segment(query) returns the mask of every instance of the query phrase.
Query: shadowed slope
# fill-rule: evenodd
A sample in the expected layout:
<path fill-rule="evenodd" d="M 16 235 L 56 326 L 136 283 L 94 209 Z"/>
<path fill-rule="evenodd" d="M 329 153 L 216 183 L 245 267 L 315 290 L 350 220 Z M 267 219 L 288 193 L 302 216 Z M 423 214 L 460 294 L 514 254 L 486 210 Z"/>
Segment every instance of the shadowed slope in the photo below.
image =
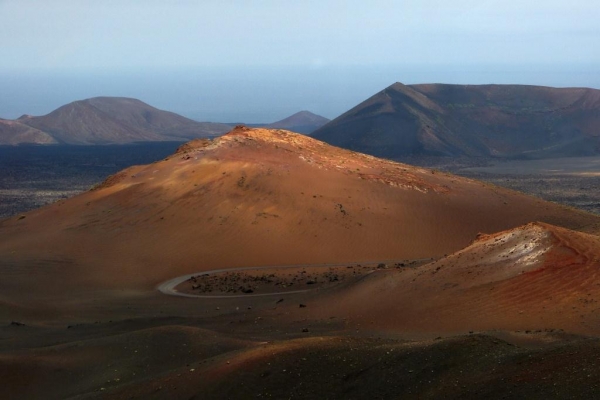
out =
<path fill-rule="evenodd" d="M 161 386 L 165 397 L 194 398 L 243 398 L 362 399 L 366 398 L 389 399 L 407 398 L 486 399 L 524 398 L 533 399 L 562 398 L 592 398 L 597 396 L 599 371 L 595 367 L 600 350 L 598 339 L 582 339 L 556 344 L 543 350 L 519 347 L 482 334 L 442 340 L 409 343 L 382 339 L 360 339 L 344 337 L 316 337 L 271 344 L 230 355 L 229 361 L 214 362 L 201 370 L 199 374 L 174 374 L 116 390 L 103 398 L 149 397 Z"/>
<path fill-rule="evenodd" d="M 142 327 L 137 327 L 131 322 L 119 324 L 128 328 L 121 332 L 118 325 L 114 327 L 105 327 L 105 332 L 88 333 L 96 327 L 83 326 L 72 328 L 64 334 L 59 343 L 0 354 L 0 375 L 3 379 L 3 395 L 7 398 L 31 398 L 62 399 L 89 393 L 105 394 L 105 389 L 113 389 L 128 385 L 143 385 L 150 376 L 159 377 L 166 373 L 190 373 L 190 362 L 197 368 L 202 361 L 242 348 L 252 346 L 254 342 L 227 337 L 223 334 L 193 327 L 174 325 Z"/>
<path fill-rule="evenodd" d="M 6 398 L 30 398 L 61 399 L 75 397 L 107 399 L 154 398 L 182 399 L 199 398 L 252 398 L 256 397 L 320 399 L 324 397 L 332 399 L 365 398 L 395 399 L 399 398 L 573 398 L 595 398 L 600 374 L 596 365 L 600 352 L 598 338 L 584 338 L 555 333 L 512 335 L 512 339 L 528 336 L 539 345 L 516 345 L 489 335 L 477 335 L 413 342 L 395 339 L 330 335 L 262 341 L 235 338 L 236 334 L 219 332 L 162 321 L 166 325 L 144 327 L 144 320 L 125 323 L 74 327 L 63 331 L 59 342 L 0 353 L 0 378 Z M 27 327 L 3 328 L 3 334 L 17 335 L 15 331 L 27 331 Z M 43 332 L 56 337 L 60 331 Z"/>
<path fill-rule="evenodd" d="M 36 144 L 54 144 L 58 142 L 48 134 L 39 130 L 16 121 L 0 119 L 0 145 L 12 145 L 25 143 Z"/>

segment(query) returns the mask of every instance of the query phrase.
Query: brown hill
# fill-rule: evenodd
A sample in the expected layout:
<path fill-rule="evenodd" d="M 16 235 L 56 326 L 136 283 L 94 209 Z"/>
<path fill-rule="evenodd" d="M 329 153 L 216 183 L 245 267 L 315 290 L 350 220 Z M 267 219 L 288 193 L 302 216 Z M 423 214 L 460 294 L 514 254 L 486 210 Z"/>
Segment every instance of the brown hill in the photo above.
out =
<path fill-rule="evenodd" d="M 39 287 L 39 293 L 76 287 L 84 282 L 88 288 L 94 287 L 151 290 L 161 281 L 183 274 L 210 269 L 249 266 L 356 262 L 375 260 L 439 257 L 463 248 L 481 231 L 494 232 L 515 227 L 535 219 L 578 229 L 597 230 L 600 218 L 479 182 L 383 160 L 333 147 L 305 136 L 285 131 L 240 128 L 218 139 L 191 142 L 169 159 L 146 166 L 132 167 L 111 178 L 98 189 L 3 222 L 0 226 L 0 254 L 6 262 L 20 264 L 19 275 L 33 267 L 42 280 L 60 278 L 60 284 Z M 0 288 L 6 300 L 21 297 L 23 282 L 6 278 Z M 46 265 L 34 260 L 49 260 Z"/>
<path fill-rule="evenodd" d="M 440 84 L 406 85 L 395 83 L 314 132 L 314 137 L 334 145 L 379 156 L 391 158 L 413 155 L 430 155 L 496 157 L 555 157 L 598 154 L 600 150 L 600 137 L 597 130 L 600 125 L 600 90 L 584 88 L 557 88 L 517 85 L 452 85 Z"/>
<path fill-rule="evenodd" d="M 330 120 L 326 118 L 308 111 L 301 111 L 288 117 L 276 122 L 267 125 L 266 128 L 275 129 L 283 129 L 306 134 L 310 134 L 330 121 Z"/>
<path fill-rule="evenodd" d="M 44 116 L 38 117 L 25 116 L 20 118 L 19 122 L 47 133 L 60 143 L 71 144 L 99 144 L 126 143 L 143 141 L 188 140 L 193 138 L 213 136 L 227 132 L 231 128 L 223 124 L 197 122 L 173 113 L 157 109 L 136 99 L 112 97 L 98 97 L 67 104 Z"/>
<path fill-rule="evenodd" d="M 0 119 L 0 145 L 12 145 L 29 143 L 30 144 L 54 144 L 58 142 L 53 137 L 46 133 L 16 121 Z"/>

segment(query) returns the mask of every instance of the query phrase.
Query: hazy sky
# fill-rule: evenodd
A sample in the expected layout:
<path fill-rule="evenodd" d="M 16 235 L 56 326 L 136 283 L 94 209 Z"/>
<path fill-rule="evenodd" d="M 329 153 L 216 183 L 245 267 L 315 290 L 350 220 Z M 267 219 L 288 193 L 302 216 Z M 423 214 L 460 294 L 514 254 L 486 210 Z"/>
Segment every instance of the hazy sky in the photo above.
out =
<path fill-rule="evenodd" d="M 457 83 L 527 83 L 554 86 L 581 86 L 600 87 L 600 6 L 593 0 L 532 0 L 376 1 L 176 0 L 101 0 L 0 0 L 0 116 L 13 118 L 22 113 L 45 113 L 67 102 L 97 95 L 129 96 L 199 119 L 259 122 L 275 120 L 304 108 L 331 118 L 395 81 L 410 83 L 438 82 Z"/>

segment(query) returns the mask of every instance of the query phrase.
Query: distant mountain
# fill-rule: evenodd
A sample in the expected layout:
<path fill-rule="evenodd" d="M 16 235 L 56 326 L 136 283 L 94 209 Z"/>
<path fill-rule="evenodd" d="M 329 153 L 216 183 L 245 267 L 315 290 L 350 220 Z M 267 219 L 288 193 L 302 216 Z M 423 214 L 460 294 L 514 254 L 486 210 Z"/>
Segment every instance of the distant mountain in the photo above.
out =
<path fill-rule="evenodd" d="M 29 143 L 27 144 L 56 144 L 57 142 L 53 137 L 46 133 L 32 127 L 23 124 L 17 121 L 15 121 L 0 119 L 0 145 L 12 145 Z"/>
<path fill-rule="evenodd" d="M 193 138 L 214 136 L 225 133 L 231 129 L 228 125 L 215 123 L 203 123 L 194 121 L 174 113 L 157 109 L 136 99 L 115 97 L 97 97 L 67 104 L 44 116 L 36 117 L 26 115 L 13 122 L 30 127 L 47 134 L 56 142 L 67 144 L 114 144 L 144 141 L 185 141 Z"/>
<path fill-rule="evenodd" d="M 440 84 L 406 85 L 395 83 L 317 130 L 311 135 L 330 144 L 382 157 L 395 158 L 410 155 L 434 155 L 490 157 L 530 157 L 535 158 L 600 154 L 600 90 L 581 88 L 556 88 L 520 85 L 452 85 Z"/>
<path fill-rule="evenodd" d="M 330 120 L 326 118 L 308 111 L 301 111 L 281 120 L 267 125 L 266 126 L 267 128 L 276 129 L 284 129 L 300 133 L 310 134 L 330 121 Z"/>

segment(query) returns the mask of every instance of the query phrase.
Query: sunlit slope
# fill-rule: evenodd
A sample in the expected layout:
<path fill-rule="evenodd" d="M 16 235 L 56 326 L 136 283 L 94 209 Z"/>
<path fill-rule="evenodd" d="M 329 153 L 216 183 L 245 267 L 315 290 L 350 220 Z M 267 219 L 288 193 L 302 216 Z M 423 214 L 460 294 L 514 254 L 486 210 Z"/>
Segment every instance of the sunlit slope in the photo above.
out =
<path fill-rule="evenodd" d="M 573 231 L 541 223 L 535 223 L 490 235 L 482 235 L 466 248 L 426 266 L 415 269 L 404 268 L 372 274 L 369 279 L 338 295 L 328 313 L 343 315 L 364 323 L 395 330 L 421 332 L 457 332 L 497 330 L 544 331 L 561 329 L 566 331 L 596 334 L 600 331 L 600 286 L 597 281 L 600 268 L 600 239 L 596 236 Z"/>
<path fill-rule="evenodd" d="M 62 290 L 62 286 L 81 285 L 150 289 L 163 280 L 190 272 L 228 267 L 317 263 L 337 263 L 395 259 L 440 257 L 466 247 L 479 232 L 495 232 L 538 220 L 576 229 L 597 230 L 600 218 L 472 180 L 383 160 L 333 147 L 305 136 L 277 130 L 239 128 L 218 139 L 190 142 L 168 159 L 148 165 L 132 167 L 112 177 L 97 189 L 0 223 L 0 254 L 7 274 L 15 272 L 15 279 L 5 284 L 18 288 L 18 279 L 27 279 L 34 273 L 42 279 L 57 279 L 56 285 L 42 285 L 42 290 Z"/>

